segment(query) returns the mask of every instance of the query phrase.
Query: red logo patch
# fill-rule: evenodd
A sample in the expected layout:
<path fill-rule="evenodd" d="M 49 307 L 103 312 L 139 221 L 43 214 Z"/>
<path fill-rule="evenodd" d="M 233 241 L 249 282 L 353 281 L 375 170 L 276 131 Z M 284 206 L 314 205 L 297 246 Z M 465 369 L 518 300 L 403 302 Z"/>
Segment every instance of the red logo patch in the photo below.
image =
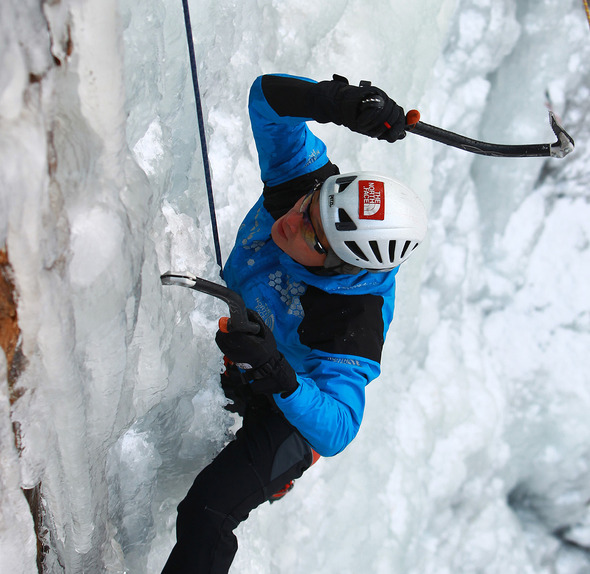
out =
<path fill-rule="evenodd" d="M 359 183 L 359 219 L 384 220 L 385 210 L 385 203 L 384 186 L 383 182 L 367 180 L 361 180 Z"/>

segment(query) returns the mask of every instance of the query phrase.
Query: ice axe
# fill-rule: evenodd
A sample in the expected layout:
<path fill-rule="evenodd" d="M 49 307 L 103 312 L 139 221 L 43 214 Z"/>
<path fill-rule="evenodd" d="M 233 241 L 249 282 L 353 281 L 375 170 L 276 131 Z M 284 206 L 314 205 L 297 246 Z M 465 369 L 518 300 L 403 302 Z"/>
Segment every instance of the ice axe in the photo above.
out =
<path fill-rule="evenodd" d="M 416 110 L 410 110 L 406 116 L 406 131 L 418 135 L 476 154 L 497 157 L 550 157 L 563 158 L 574 149 L 574 140 L 559 123 L 554 113 L 550 110 L 549 115 L 551 128 L 557 137 L 557 141 L 552 144 L 524 144 L 516 145 L 496 144 L 475 140 L 420 121 L 420 113 Z"/>
<path fill-rule="evenodd" d="M 226 287 L 198 277 L 190 273 L 180 274 L 168 272 L 160 276 L 162 285 L 173 285 L 182 286 L 214 296 L 226 302 L 229 308 L 230 318 L 225 318 L 220 319 L 220 329 L 226 332 L 235 331 L 257 334 L 261 327 L 256 323 L 249 320 L 246 307 L 244 302 L 240 295 L 234 291 Z"/>
<path fill-rule="evenodd" d="M 420 121 L 420 111 L 413 109 L 406 114 L 406 131 L 469 152 L 481 155 L 499 157 L 550 157 L 563 158 L 573 150 L 575 145 L 573 138 L 568 134 L 558 121 L 554 113 L 549 111 L 550 125 L 558 140 L 552 144 L 495 144 L 476 140 Z M 380 94 L 373 94 L 361 102 L 372 107 L 384 107 L 385 101 Z M 365 85 L 371 84 L 365 81 Z M 384 124 L 389 128 L 389 124 Z"/>

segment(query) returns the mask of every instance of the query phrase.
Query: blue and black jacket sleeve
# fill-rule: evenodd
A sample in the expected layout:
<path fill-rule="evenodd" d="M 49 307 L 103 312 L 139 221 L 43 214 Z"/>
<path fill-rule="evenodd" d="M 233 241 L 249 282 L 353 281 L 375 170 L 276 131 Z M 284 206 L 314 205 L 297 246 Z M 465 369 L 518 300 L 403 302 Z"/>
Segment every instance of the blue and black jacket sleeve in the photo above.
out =
<path fill-rule="evenodd" d="M 289 210 L 299 198 L 316 184 L 339 172 L 337 167 L 329 161 L 325 144 L 312 133 L 306 122 L 318 118 L 314 110 L 312 89 L 317 85 L 315 81 L 309 79 L 284 75 L 267 75 L 256 78 L 250 93 L 249 110 L 252 128 L 257 148 L 264 189 L 265 207 L 276 220 Z"/>

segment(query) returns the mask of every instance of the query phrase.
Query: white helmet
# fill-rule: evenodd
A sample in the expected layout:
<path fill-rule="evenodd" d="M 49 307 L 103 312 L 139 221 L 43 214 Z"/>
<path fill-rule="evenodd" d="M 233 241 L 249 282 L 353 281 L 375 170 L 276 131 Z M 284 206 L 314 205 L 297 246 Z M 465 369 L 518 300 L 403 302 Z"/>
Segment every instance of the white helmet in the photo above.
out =
<path fill-rule="evenodd" d="M 408 258 L 425 236 L 427 231 L 427 216 L 425 208 L 419 196 L 399 181 L 370 172 L 356 172 L 331 176 L 323 183 L 319 197 L 321 219 L 326 237 L 330 245 L 330 249 L 342 262 L 358 267 L 375 271 L 386 271 L 395 268 Z"/>

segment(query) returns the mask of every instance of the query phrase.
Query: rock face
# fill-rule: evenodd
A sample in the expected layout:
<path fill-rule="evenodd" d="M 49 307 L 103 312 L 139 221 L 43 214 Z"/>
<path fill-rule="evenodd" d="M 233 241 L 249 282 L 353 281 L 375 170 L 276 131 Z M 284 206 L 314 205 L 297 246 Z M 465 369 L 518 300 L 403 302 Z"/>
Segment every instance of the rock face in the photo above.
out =
<path fill-rule="evenodd" d="M 19 342 L 20 336 L 20 329 L 18 324 L 17 303 L 17 297 L 12 277 L 12 270 L 6 250 L 0 250 L 0 344 L 6 356 L 10 403 L 14 403 L 20 397 L 16 382 L 24 361 Z"/>

